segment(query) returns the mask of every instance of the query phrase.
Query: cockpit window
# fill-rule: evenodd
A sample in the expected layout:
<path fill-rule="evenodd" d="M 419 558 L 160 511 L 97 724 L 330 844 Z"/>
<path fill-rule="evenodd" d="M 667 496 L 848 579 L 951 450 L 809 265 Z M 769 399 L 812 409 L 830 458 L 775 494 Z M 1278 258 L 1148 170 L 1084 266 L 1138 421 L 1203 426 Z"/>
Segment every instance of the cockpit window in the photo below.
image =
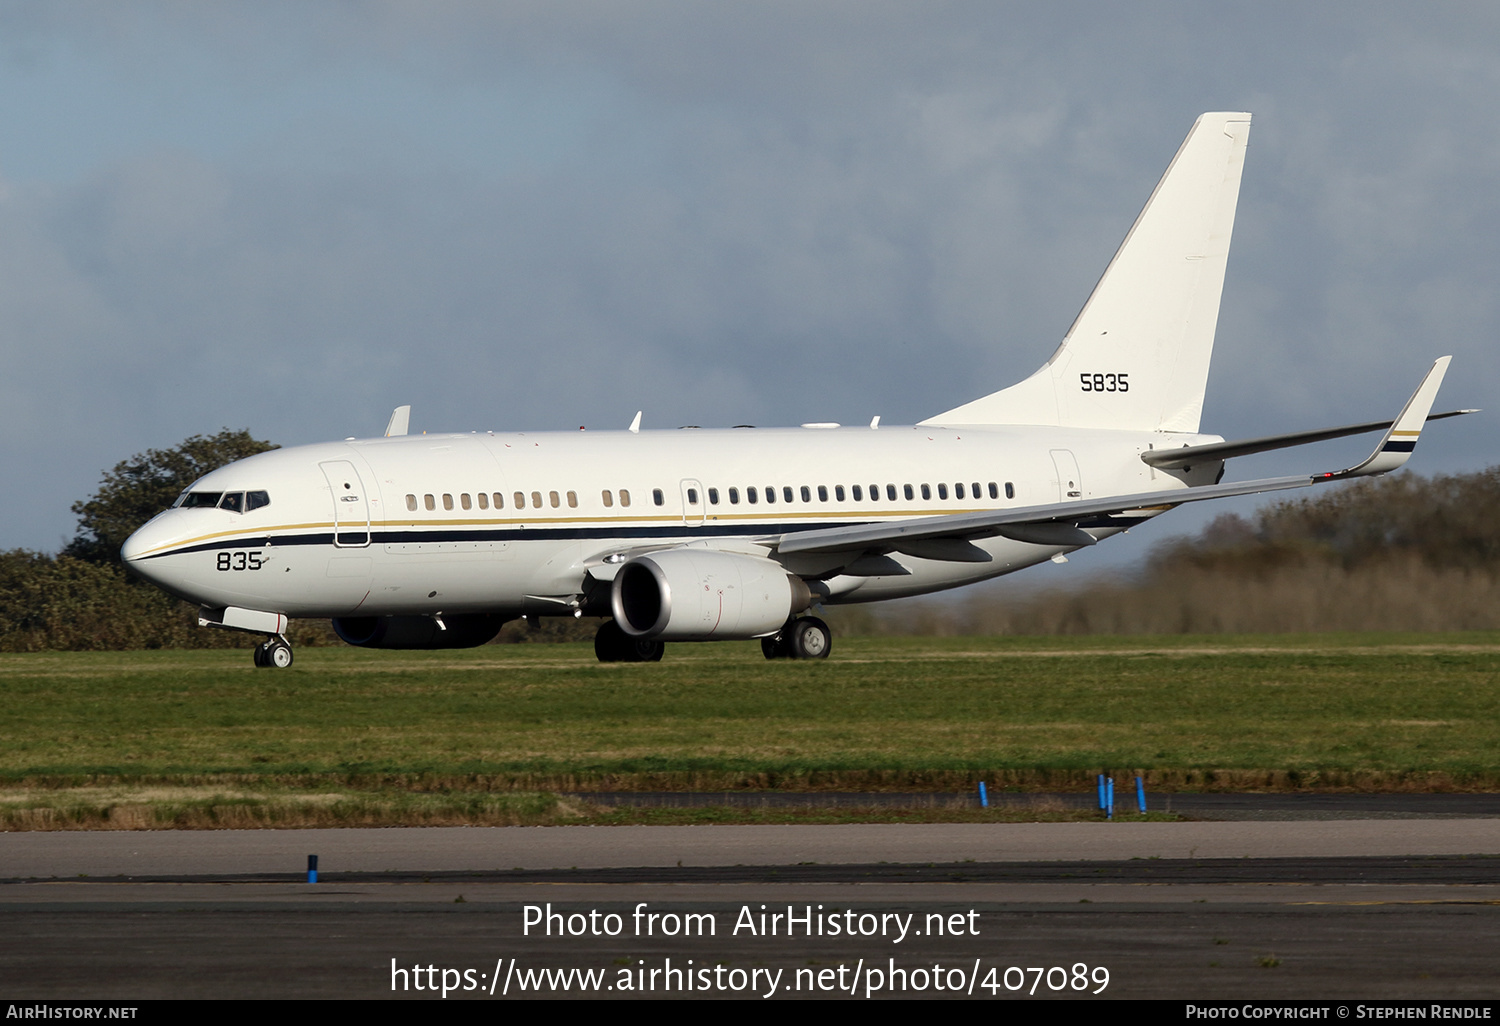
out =
<path fill-rule="evenodd" d="M 270 504 L 270 499 L 267 491 L 251 491 L 246 493 L 246 511 L 252 511 Z"/>
<path fill-rule="evenodd" d="M 234 492 L 236 493 L 225 493 L 219 503 L 219 507 L 233 512 L 240 513 L 244 511 L 244 493 Z"/>
<path fill-rule="evenodd" d="M 223 493 L 217 492 L 188 492 L 182 497 L 181 508 L 212 507 L 218 506 Z"/>

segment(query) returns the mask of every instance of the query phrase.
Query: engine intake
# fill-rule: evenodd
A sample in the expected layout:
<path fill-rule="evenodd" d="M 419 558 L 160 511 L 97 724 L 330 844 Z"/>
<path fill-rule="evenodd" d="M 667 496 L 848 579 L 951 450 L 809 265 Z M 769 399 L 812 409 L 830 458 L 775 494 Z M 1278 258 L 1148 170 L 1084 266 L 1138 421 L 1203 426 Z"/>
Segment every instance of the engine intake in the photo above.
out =
<path fill-rule="evenodd" d="M 748 639 L 774 634 L 793 615 L 809 607 L 813 598 L 807 585 L 771 559 L 685 547 L 638 557 L 622 565 L 614 578 L 610 600 L 616 623 L 628 636 L 669 640 L 713 640 Z"/>
<path fill-rule="evenodd" d="M 506 621 L 504 617 L 496 614 L 444 615 L 442 628 L 433 617 L 419 615 L 333 618 L 332 627 L 342 640 L 353 646 L 386 649 L 410 649 L 421 650 L 467 648 L 480 646 L 492 640 Z"/>

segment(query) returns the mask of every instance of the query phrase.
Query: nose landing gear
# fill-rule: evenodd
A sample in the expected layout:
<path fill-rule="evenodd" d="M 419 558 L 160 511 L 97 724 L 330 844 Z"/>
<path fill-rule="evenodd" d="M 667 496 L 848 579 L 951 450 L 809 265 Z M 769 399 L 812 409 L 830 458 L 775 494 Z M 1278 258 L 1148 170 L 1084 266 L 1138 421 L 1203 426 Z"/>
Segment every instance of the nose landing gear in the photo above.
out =
<path fill-rule="evenodd" d="M 827 624 L 819 618 L 810 616 L 790 620 L 778 634 L 761 639 L 762 652 L 768 660 L 785 658 L 796 659 L 826 659 L 831 651 L 831 632 Z"/>
<path fill-rule="evenodd" d="M 260 668 L 284 668 L 290 666 L 293 661 L 293 650 L 284 637 L 276 636 L 265 641 L 254 649 L 253 657 L 254 665 Z"/>

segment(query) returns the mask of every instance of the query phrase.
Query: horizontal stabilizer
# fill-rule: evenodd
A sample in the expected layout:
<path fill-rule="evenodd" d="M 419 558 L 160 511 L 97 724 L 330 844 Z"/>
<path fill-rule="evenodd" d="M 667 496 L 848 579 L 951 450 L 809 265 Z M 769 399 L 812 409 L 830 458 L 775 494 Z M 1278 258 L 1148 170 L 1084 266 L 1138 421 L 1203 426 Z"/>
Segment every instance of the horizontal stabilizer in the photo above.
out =
<path fill-rule="evenodd" d="M 1168 449 L 1151 450 L 1141 454 L 1142 461 L 1155 468 L 1172 469 L 1185 467 L 1208 460 L 1220 460 L 1309 444 L 1391 428 L 1395 423 L 1392 419 L 1340 427 L 1233 441 Z M 1462 409 L 1430 415 L 1425 419 L 1429 422 L 1481 412 L 1477 409 Z"/>

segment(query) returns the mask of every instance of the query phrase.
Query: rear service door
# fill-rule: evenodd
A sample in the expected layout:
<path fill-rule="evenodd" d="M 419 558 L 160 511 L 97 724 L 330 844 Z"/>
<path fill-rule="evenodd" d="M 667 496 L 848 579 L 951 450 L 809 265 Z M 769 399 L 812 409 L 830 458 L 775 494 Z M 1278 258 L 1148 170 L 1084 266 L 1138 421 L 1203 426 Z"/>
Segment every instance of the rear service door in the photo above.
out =
<path fill-rule="evenodd" d="M 1077 461 L 1072 450 L 1054 449 L 1051 454 L 1058 479 L 1058 501 L 1064 502 L 1083 498 L 1083 489 Z"/>

